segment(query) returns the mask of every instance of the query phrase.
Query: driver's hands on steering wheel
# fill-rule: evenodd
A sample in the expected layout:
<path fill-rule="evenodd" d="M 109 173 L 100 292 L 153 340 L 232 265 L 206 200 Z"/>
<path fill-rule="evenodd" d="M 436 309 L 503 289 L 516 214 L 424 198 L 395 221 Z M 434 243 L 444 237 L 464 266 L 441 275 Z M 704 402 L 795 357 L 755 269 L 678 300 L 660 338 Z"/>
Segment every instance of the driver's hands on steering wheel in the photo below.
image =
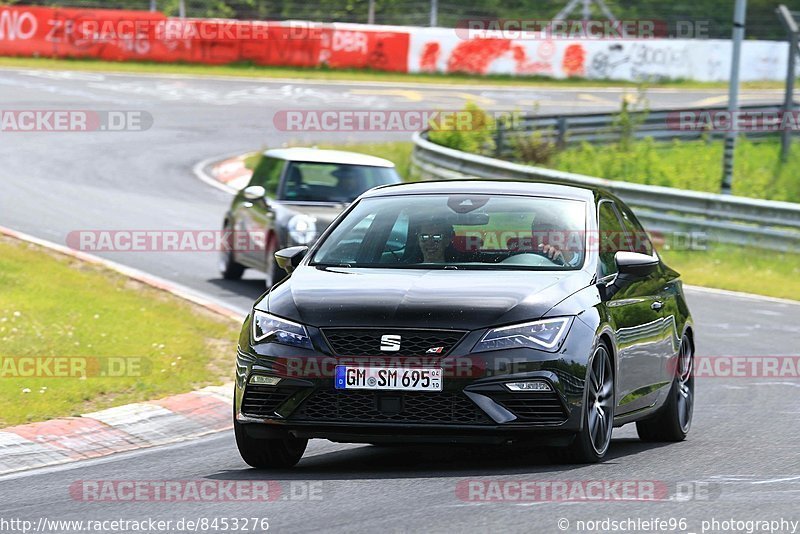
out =
<path fill-rule="evenodd" d="M 546 257 L 555 263 L 559 263 L 562 265 L 567 265 L 567 259 L 566 259 L 563 251 L 558 247 L 553 245 L 547 244 L 539 244 L 539 252 Z"/>

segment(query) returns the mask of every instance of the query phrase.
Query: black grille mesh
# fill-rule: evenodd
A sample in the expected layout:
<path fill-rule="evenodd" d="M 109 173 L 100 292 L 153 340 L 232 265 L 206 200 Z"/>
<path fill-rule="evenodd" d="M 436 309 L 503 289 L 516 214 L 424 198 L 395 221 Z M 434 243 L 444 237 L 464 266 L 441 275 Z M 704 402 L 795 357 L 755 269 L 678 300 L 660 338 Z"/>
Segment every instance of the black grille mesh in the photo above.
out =
<path fill-rule="evenodd" d="M 546 393 L 540 392 L 532 393 L 519 392 L 517 393 L 492 393 L 491 398 L 516 415 L 521 422 L 561 423 L 566 420 L 568 416 L 561 402 L 556 393 Z"/>
<path fill-rule="evenodd" d="M 273 416 L 276 409 L 288 399 L 296 390 L 292 388 L 282 388 L 271 386 L 258 385 L 248 384 L 245 389 L 241 410 L 243 414 L 251 416 Z"/>
<path fill-rule="evenodd" d="M 396 356 L 400 357 L 419 356 L 442 356 L 448 353 L 465 335 L 465 331 L 439 330 L 420 330 L 360 329 L 328 328 L 322 331 L 336 354 L 342 356 Z M 385 335 L 397 335 L 401 338 L 399 351 L 381 351 L 381 338 Z M 427 352 L 438 347 L 442 347 L 441 352 Z"/>
<path fill-rule="evenodd" d="M 319 391 L 306 400 L 290 418 L 295 419 L 321 421 L 388 422 L 430 424 L 483 424 L 491 422 L 485 414 L 463 394 L 444 392 L 384 392 L 378 393 L 370 391 Z M 379 409 L 385 401 L 401 409 L 388 412 Z"/>

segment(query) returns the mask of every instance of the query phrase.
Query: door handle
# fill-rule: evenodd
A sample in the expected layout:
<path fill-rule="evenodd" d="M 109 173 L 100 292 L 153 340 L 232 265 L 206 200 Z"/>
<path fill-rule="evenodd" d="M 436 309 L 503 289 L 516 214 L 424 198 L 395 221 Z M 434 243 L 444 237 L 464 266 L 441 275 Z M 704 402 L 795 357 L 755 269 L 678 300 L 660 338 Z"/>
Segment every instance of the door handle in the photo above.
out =
<path fill-rule="evenodd" d="M 651 309 L 657 311 L 662 309 L 664 305 L 663 304 L 661 301 L 656 301 L 651 304 Z"/>

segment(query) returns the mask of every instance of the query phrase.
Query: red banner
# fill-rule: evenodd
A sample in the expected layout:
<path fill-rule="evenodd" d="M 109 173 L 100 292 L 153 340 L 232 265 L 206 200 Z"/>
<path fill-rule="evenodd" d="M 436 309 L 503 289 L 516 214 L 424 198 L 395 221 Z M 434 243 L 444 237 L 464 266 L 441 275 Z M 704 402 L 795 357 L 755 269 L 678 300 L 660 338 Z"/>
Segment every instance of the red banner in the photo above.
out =
<path fill-rule="evenodd" d="M 169 19 L 162 14 L 139 11 L 8 6 L 0 8 L 0 55 L 93 58 L 115 61 L 133 60 L 214 64 L 250 62 L 258 65 L 371 69 L 404 72 L 408 69 L 409 33 L 394 31 L 378 31 L 351 26 L 344 27 L 302 22 L 239 21 L 218 19 Z"/>

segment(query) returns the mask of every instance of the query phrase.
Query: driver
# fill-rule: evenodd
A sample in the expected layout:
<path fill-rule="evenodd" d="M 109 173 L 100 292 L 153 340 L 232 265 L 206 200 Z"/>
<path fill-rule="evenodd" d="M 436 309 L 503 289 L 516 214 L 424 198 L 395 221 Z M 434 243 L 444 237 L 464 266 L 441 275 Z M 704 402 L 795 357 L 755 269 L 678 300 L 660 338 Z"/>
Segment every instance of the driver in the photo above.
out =
<path fill-rule="evenodd" d="M 576 241 L 571 231 L 565 229 L 563 222 L 557 216 L 544 212 L 537 212 L 532 223 L 532 231 L 534 250 L 540 253 L 555 263 L 569 267 L 574 267 L 578 265 L 581 256 L 578 250 L 573 250 L 568 246 Z M 564 244 L 568 245 L 565 249 Z"/>
<path fill-rule="evenodd" d="M 445 253 L 453 238 L 454 232 L 452 225 L 443 219 L 437 218 L 432 218 L 423 222 L 420 226 L 418 236 L 419 245 L 423 255 L 423 263 L 445 263 Z"/>
<path fill-rule="evenodd" d="M 342 166 L 331 173 L 338 179 L 336 188 L 337 192 L 340 197 L 351 201 L 358 197 L 363 192 L 362 181 L 357 171 L 351 166 Z"/>

